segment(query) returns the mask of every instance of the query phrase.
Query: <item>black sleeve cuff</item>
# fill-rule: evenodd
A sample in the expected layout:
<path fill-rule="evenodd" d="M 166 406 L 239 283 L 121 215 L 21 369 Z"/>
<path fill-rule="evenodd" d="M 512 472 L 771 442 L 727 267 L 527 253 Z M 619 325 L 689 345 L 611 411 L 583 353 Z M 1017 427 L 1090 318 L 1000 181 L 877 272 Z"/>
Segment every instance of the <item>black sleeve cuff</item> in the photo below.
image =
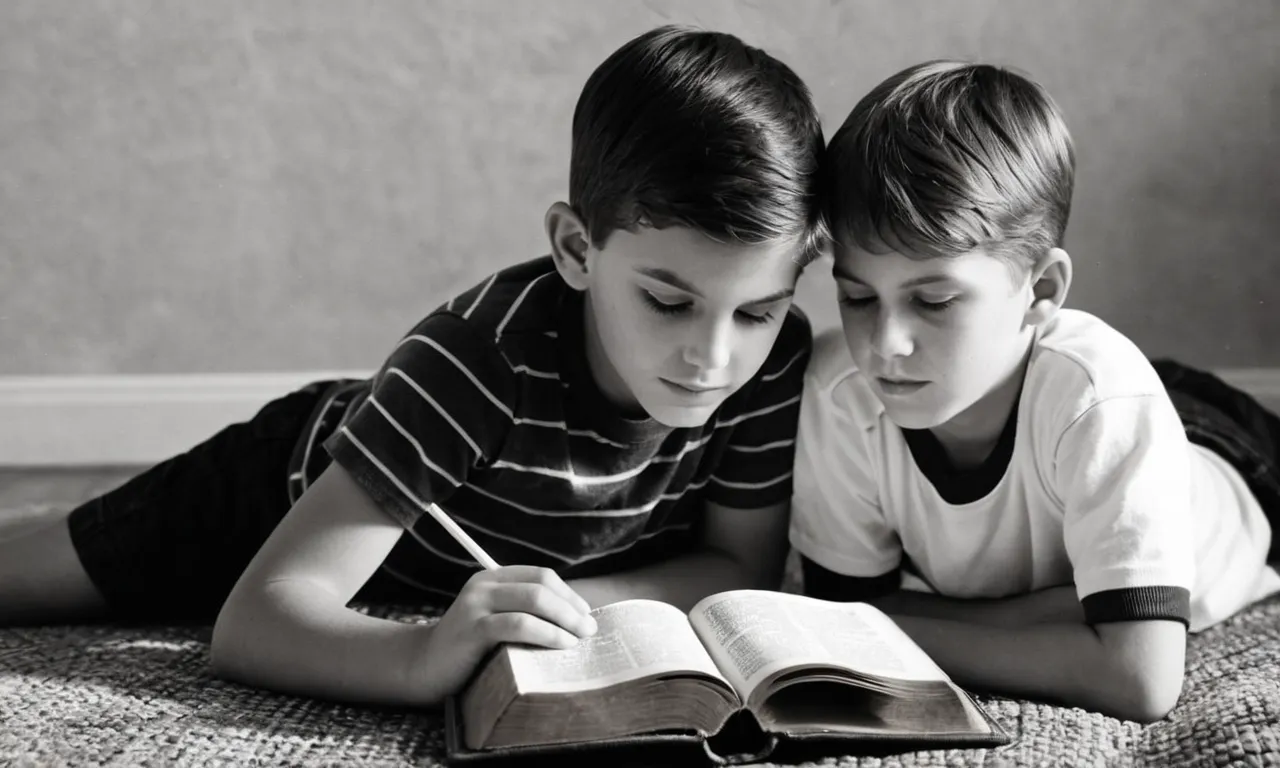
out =
<path fill-rule="evenodd" d="M 1081 601 L 1087 623 L 1091 625 L 1105 623 L 1128 621 L 1161 619 L 1178 621 L 1188 626 L 1190 622 L 1190 596 L 1187 588 L 1166 586 L 1153 586 L 1108 590 L 1086 596 Z"/>
<path fill-rule="evenodd" d="M 820 599 L 843 602 L 865 602 L 899 591 L 901 580 L 901 571 L 900 567 L 879 576 L 871 577 L 854 577 L 836 573 L 801 555 L 804 595 Z"/>

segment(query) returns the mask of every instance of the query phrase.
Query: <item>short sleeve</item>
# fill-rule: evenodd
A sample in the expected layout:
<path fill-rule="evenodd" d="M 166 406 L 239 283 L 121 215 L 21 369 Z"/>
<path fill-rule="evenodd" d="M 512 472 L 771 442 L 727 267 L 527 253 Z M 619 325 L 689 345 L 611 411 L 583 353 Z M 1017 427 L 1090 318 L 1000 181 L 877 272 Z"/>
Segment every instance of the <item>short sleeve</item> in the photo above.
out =
<path fill-rule="evenodd" d="M 734 509 L 755 509 L 787 501 L 791 497 L 797 422 L 804 371 L 812 351 L 812 337 L 808 322 L 799 314 L 789 312 L 772 350 L 752 384 L 749 396 L 726 421 L 733 431 L 706 488 L 705 499 Z"/>
<path fill-rule="evenodd" d="M 382 509 L 408 528 L 425 512 L 427 503 L 443 503 L 466 479 L 471 469 L 494 459 L 512 423 L 516 388 L 513 374 L 493 342 L 474 331 L 464 319 L 448 313 L 434 313 L 401 340 L 378 373 L 369 396 L 325 444 L 326 449 Z"/>
<path fill-rule="evenodd" d="M 867 444 L 867 427 L 861 424 L 833 396 L 839 388 L 813 374 L 806 377 L 798 429 L 790 537 L 791 544 L 801 555 L 835 574 L 861 578 L 880 577 L 899 568 L 903 552 L 898 534 L 886 519 L 879 501 L 875 463 Z"/>
<path fill-rule="evenodd" d="M 1180 420 L 1168 400 L 1157 395 L 1139 395 L 1102 401 L 1091 406 L 1064 431 L 1055 450 L 1054 477 L 1064 507 L 1064 542 L 1087 620 L 1091 623 L 1147 619 L 1168 619 L 1190 622 L 1189 595 L 1196 574 L 1192 535 L 1189 451 Z"/>

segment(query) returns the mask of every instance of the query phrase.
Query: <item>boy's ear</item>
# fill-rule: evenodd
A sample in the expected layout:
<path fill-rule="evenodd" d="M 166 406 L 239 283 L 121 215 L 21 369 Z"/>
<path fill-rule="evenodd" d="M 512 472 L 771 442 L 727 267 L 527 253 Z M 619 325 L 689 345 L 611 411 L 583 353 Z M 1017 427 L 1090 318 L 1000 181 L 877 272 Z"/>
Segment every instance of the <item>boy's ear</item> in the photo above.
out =
<path fill-rule="evenodd" d="M 1041 257 L 1032 268 L 1031 277 L 1032 298 L 1025 319 L 1027 325 L 1040 325 L 1050 320 L 1063 305 L 1069 289 L 1072 277 L 1072 265 L 1070 257 L 1064 249 L 1052 248 Z"/>
<path fill-rule="evenodd" d="M 571 288 L 581 291 L 587 288 L 589 237 L 585 224 L 569 205 L 563 202 L 556 202 L 549 209 L 544 218 L 544 224 L 550 243 L 552 257 L 561 276 Z"/>

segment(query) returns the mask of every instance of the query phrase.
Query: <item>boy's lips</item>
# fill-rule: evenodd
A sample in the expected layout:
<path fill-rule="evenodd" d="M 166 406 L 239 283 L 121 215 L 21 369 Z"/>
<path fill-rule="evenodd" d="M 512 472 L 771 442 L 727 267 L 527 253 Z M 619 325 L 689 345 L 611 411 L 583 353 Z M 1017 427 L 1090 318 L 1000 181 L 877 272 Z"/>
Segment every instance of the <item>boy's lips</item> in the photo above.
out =
<path fill-rule="evenodd" d="M 680 382 L 663 378 L 661 381 L 671 390 L 684 396 L 697 398 L 702 397 L 708 397 L 727 388 L 723 385 L 715 386 L 711 386 L 700 384 Z"/>
<path fill-rule="evenodd" d="M 929 383 L 928 381 L 894 377 L 876 377 L 875 381 L 879 389 L 885 394 L 892 396 L 903 396 L 912 394 L 918 391 Z"/>

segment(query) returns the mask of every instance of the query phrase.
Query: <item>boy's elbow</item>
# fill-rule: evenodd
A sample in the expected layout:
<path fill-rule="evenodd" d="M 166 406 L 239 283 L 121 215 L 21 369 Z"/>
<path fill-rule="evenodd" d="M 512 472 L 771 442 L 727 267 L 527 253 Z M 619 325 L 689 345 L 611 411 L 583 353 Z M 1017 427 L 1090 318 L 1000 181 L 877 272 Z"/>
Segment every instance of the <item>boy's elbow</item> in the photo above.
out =
<path fill-rule="evenodd" d="M 1158 721 L 1167 716 L 1177 703 L 1181 695 L 1184 679 L 1184 666 L 1178 658 L 1176 665 L 1173 659 L 1148 659 L 1152 663 L 1140 665 L 1121 670 L 1111 670 L 1104 688 L 1108 694 L 1110 714 L 1121 719 L 1147 724 Z"/>
<path fill-rule="evenodd" d="M 210 671 L 217 677 L 232 680 L 243 680 L 249 675 L 250 660 L 246 652 L 250 645 L 246 637 L 248 628 L 262 623 L 264 617 L 255 617 L 250 602 L 243 593 L 234 590 L 221 609 L 214 624 L 210 642 Z"/>
<path fill-rule="evenodd" d="M 1167 716 L 1175 706 L 1180 698 L 1184 675 L 1179 671 L 1175 674 L 1149 675 L 1137 676 L 1133 679 L 1126 681 L 1124 690 L 1117 691 L 1114 699 L 1116 706 L 1115 716 L 1123 719 L 1145 724 L 1156 722 Z"/>
<path fill-rule="evenodd" d="M 219 633 L 216 624 L 210 647 L 209 664 L 209 670 L 214 677 L 226 680 L 236 680 L 238 676 L 233 652 L 229 649 L 230 643 L 226 638 L 225 632 Z"/>
<path fill-rule="evenodd" d="M 1176 706 L 1181 694 L 1184 680 L 1186 635 L 1185 628 L 1177 622 L 1149 620 L 1096 625 L 1095 629 L 1104 647 L 1104 660 L 1095 666 L 1091 681 L 1102 698 L 1098 708 L 1113 716 L 1140 723 L 1150 723 L 1163 719 Z"/>
<path fill-rule="evenodd" d="M 226 679 L 235 679 L 237 666 L 235 649 L 239 646 L 237 639 L 238 628 L 225 605 L 219 613 L 214 625 L 210 642 L 209 658 L 210 670 L 214 676 Z"/>

